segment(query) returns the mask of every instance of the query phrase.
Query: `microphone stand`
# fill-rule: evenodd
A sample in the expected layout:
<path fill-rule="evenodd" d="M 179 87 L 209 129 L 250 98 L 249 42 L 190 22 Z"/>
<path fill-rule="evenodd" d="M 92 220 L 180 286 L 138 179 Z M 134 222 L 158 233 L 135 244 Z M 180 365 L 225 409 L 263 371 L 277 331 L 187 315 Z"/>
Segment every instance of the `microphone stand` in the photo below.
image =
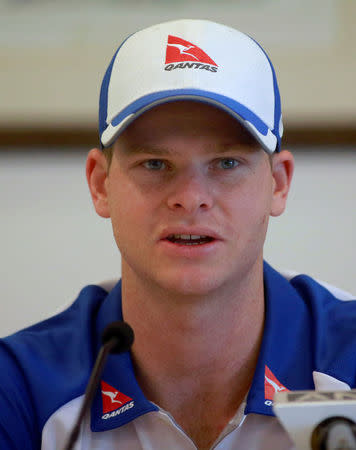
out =
<path fill-rule="evenodd" d="M 84 418 L 85 413 L 89 408 L 93 399 L 99 380 L 103 368 L 106 362 L 108 354 L 110 353 L 117 343 L 117 339 L 113 337 L 101 347 L 99 354 L 97 358 L 86 389 L 83 402 L 81 408 L 74 426 L 72 430 L 67 443 L 63 450 L 73 450 L 74 445 L 78 438 L 80 430 L 80 426 Z"/>

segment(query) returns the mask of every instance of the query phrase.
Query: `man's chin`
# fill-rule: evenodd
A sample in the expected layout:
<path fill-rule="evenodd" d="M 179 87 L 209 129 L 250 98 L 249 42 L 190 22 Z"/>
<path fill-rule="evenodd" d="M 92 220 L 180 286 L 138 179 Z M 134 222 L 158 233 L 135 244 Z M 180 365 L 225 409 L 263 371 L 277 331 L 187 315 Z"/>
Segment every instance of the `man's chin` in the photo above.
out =
<path fill-rule="evenodd" d="M 223 282 L 222 280 L 218 280 L 216 276 L 198 274 L 183 274 L 181 273 L 171 277 L 167 276 L 162 276 L 158 281 L 160 288 L 167 292 L 168 295 L 171 295 L 190 298 L 199 297 L 210 295 L 221 288 Z"/>

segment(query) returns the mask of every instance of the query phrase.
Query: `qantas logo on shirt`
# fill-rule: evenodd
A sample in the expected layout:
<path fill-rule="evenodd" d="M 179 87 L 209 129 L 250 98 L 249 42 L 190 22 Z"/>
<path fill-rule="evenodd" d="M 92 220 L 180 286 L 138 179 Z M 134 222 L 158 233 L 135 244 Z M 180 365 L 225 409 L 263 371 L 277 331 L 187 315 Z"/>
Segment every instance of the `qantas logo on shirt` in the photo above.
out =
<path fill-rule="evenodd" d="M 165 70 L 169 71 L 177 69 L 200 69 L 207 70 L 211 72 L 217 72 L 218 66 L 201 48 L 190 42 L 176 36 L 169 35 L 166 50 Z"/>
<path fill-rule="evenodd" d="M 107 419 L 118 415 L 130 409 L 135 405 L 133 399 L 120 392 L 116 389 L 107 383 L 101 380 L 101 388 L 103 408 L 103 414 L 102 419 Z"/>
<path fill-rule="evenodd" d="M 273 399 L 276 392 L 286 391 L 290 391 L 284 385 L 279 382 L 279 381 L 272 372 L 266 365 L 265 368 L 265 380 L 264 384 L 265 388 L 265 403 L 268 407 L 273 405 Z"/>

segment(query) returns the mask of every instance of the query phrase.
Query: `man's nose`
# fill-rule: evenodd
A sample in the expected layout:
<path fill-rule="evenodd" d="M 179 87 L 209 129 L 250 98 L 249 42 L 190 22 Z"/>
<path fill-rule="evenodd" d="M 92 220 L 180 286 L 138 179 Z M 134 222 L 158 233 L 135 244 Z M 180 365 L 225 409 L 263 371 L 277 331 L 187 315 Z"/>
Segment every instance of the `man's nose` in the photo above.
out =
<path fill-rule="evenodd" d="M 181 210 L 189 213 L 193 213 L 199 210 L 207 210 L 211 208 L 213 203 L 212 193 L 212 189 L 206 176 L 197 170 L 190 170 L 183 174 L 180 174 L 172 185 L 167 201 L 168 207 L 172 210 Z"/>

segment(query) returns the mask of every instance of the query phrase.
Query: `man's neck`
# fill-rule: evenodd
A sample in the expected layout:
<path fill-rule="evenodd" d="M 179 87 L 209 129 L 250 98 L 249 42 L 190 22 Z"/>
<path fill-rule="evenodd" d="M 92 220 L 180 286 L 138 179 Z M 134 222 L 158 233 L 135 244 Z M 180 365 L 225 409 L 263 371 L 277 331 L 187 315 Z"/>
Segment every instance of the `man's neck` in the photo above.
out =
<path fill-rule="evenodd" d="M 261 270 L 258 282 L 232 291 L 222 290 L 216 298 L 196 298 L 192 301 L 185 299 L 178 304 L 169 298 L 160 298 L 160 293 L 151 291 L 137 282 L 132 283 L 123 270 L 123 317 L 135 330 L 135 341 L 132 353 L 137 378 L 141 387 L 147 398 L 172 414 L 177 422 L 192 436 L 194 432 L 194 424 L 190 424 L 186 421 L 184 412 L 193 408 L 198 417 L 192 416 L 194 421 L 205 422 L 206 428 L 217 422 L 220 431 L 234 414 L 244 398 L 251 384 L 256 365 L 262 338 L 264 315 L 263 275 Z M 214 404 L 214 421 L 208 416 Z"/>

